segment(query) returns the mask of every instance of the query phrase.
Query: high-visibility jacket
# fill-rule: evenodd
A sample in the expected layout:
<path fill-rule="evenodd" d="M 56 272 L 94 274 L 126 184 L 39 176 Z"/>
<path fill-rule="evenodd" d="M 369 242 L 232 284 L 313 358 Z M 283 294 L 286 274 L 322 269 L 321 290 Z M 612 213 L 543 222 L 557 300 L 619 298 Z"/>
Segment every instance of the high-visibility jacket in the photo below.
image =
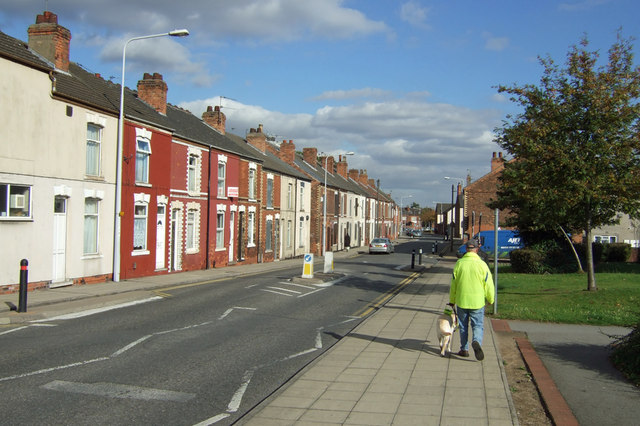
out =
<path fill-rule="evenodd" d="M 486 303 L 491 304 L 494 302 L 494 285 L 491 273 L 487 264 L 475 252 L 467 252 L 462 258 L 457 261 L 454 267 L 450 291 L 450 297 L 449 302 L 464 309 L 478 309 L 483 307 Z"/>

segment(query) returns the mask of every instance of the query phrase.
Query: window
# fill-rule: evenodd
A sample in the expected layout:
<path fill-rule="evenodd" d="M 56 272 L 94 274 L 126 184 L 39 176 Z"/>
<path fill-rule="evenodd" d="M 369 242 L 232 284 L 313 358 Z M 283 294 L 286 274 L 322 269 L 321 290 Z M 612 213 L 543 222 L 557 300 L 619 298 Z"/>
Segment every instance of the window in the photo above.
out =
<path fill-rule="evenodd" d="M 288 209 L 292 209 L 293 207 L 293 184 L 291 183 L 288 184 L 287 197 L 287 207 Z"/>
<path fill-rule="evenodd" d="M 195 155 L 189 155 L 188 162 L 187 176 L 188 192 L 195 192 L 198 190 L 197 185 L 198 157 Z"/>
<path fill-rule="evenodd" d="M 225 197 L 225 191 L 226 185 L 225 181 L 226 177 L 226 163 L 220 162 L 218 164 L 218 183 L 217 196 L 220 197 Z"/>
<path fill-rule="evenodd" d="M 300 201 L 299 203 L 300 207 L 300 211 L 304 211 L 305 210 L 304 199 L 304 188 L 305 190 L 304 182 L 300 182 Z"/>
<path fill-rule="evenodd" d="M 250 169 L 249 172 L 249 184 L 248 182 L 249 188 L 248 187 L 249 195 L 248 193 L 249 199 L 256 199 L 256 170 L 254 169 Z"/>
<path fill-rule="evenodd" d="M 186 229 L 186 250 L 194 250 L 196 247 L 196 210 L 190 210 L 187 212 Z"/>
<path fill-rule="evenodd" d="M 135 178 L 137 183 L 149 183 L 149 159 L 151 152 L 151 148 L 149 139 L 137 139 L 136 144 L 136 157 Z"/>
<path fill-rule="evenodd" d="M 133 249 L 138 251 L 147 249 L 147 228 L 148 206 L 146 203 L 136 203 L 134 209 L 134 234 Z"/>
<path fill-rule="evenodd" d="M 594 238 L 594 242 L 599 243 L 613 243 L 617 242 L 617 237 L 615 236 L 611 236 L 595 235 Z"/>
<path fill-rule="evenodd" d="M 10 184 L 0 184 L 0 219 L 31 219 L 31 187 L 27 186 Z"/>
<path fill-rule="evenodd" d="M 100 176 L 101 146 L 101 137 L 102 127 L 89 123 L 87 126 L 86 160 L 86 175 L 93 176 Z"/>
<path fill-rule="evenodd" d="M 266 196 L 267 198 L 266 203 L 266 207 L 269 208 L 273 208 L 273 187 L 274 183 L 273 178 L 272 176 L 267 178 L 267 192 Z"/>
<path fill-rule="evenodd" d="M 267 219 L 266 224 L 266 235 L 265 250 L 268 251 L 272 251 L 272 235 L 273 223 L 272 219 Z"/>
<path fill-rule="evenodd" d="M 254 246 L 255 244 L 254 234 L 255 226 L 255 212 L 249 212 L 248 217 L 248 245 L 250 246 Z"/>
<path fill-rule="evenodd" d="M 225 222 L 224 217 L 224 212 L 218 212 L 217 214 L 216 229 L 216 248 L 220 249 L 224 247 L 224 226 Z"/>
<path fill-rule="evenodd" d="M 302 248 L 305 246 L 304 243 L 304 218 L 302 217 L 300 217 L 299 228 L 299 247 Z"/>
<path fill-rule="evenodd" d="M 84 219 L 84 231 L 83 254 L 87 255 L 90 254 L 98 254 L 98 200 L 93 198 L 85 198 Z"/>
<path fill-rule="evenodd" d="M 287 223 L 286 234 L 287 248 L 292 248 L 292 222 L 290 219 Z"/>

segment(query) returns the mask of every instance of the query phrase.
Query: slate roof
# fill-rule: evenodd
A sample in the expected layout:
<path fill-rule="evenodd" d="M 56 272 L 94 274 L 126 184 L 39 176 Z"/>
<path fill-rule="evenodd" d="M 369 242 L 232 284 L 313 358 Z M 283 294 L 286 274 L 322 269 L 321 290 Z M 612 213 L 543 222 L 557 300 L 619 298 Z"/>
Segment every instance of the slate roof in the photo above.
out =
<path fill-rule="evenodd" d="M 311 178 L 286 162 L 282 160 L 276 155 L 269 151 L 262 152 L 249 143 L 243 138 L 235 134 L 227 133 L 227 136 L 239 145 L 252 152 L 261 159 L 262 163 L 263 169 L 273 171 L 283 175 L 291 176 L 300 179 L 307 181 L 311 181 Z"/>
<path fill-rule="evenodd" d="M 26 43 L 20 40 L 14 38 L 0 31 L 0 56 L 43 71 L 50 71 L 54 68 L 53 64 L 48 61 L 38 54 L 30 49 Z"/>
<path fill-rule="evenodd" d="M 228 134 L 224 135 L 204 122 L 204 121 L 188 111 L 173 105 L 167 103 L 167 116 L 174 129 L 174 135 L 181 138 L 197 143 L 203 144 L 222 151 L 238 155 L 244 158 L 259 162 L 264 161 L 261 157 L 251 150 L 236 143 Z"/>

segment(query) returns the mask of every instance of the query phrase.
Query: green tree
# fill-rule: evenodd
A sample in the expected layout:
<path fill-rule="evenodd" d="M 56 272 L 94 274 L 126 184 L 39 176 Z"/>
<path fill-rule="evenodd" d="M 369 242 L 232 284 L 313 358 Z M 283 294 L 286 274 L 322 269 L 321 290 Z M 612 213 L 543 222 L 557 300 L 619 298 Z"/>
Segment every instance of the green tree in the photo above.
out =
<path fill-rule="evenodd" d="M 523 112 L 508 116 L 501 128 L 496 129 L 496 142 L 515 159 L 507 163 L 499 185 L 498 198 L 491 205 L 515 212 L 515 223 L 522 229 L 584 231 L 588 243 L 592 240 L 592 229 L 616 222 L 616 213 L 621 212 L 637 215 L 640 205 L 639 97 L 640 93 L 640 69 L 633 65 L 632 43 L 618 34 L 617 41 L 610 47 L 606 66 L 598 65 L 599 52 L 587 50 L 589 42 L 585 36 L 578 46 L 573 46 L 567 55 L 566 68 L 559 68 L 550 57 L 539 59 L 544 71 L 539 85 L 498 86 L 499 92 L 511 94 L 511 100 L 523 107 Z M 596 290 L 591 244 L 587 243 L 587 289 Z"/>

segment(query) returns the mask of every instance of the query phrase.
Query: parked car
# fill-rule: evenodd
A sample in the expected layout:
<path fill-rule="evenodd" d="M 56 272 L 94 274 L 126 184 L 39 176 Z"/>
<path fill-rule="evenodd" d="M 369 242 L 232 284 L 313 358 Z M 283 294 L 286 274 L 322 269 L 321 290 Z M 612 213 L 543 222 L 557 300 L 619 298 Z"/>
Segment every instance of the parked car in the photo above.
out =
<path fill-rule="evenodd" d="M 390 239 L 386 238 L 374 238 L 369 245 L 369 254 L 376 253 L 394 253 L 394 248 L 393 244 Z"/>
<path fill-rule="evenodd" d="M 419 229 L 414 229 L 412 233 L 412 236 L 415 237 L 421 237 L 422 235 L 422 231 Z"/>

